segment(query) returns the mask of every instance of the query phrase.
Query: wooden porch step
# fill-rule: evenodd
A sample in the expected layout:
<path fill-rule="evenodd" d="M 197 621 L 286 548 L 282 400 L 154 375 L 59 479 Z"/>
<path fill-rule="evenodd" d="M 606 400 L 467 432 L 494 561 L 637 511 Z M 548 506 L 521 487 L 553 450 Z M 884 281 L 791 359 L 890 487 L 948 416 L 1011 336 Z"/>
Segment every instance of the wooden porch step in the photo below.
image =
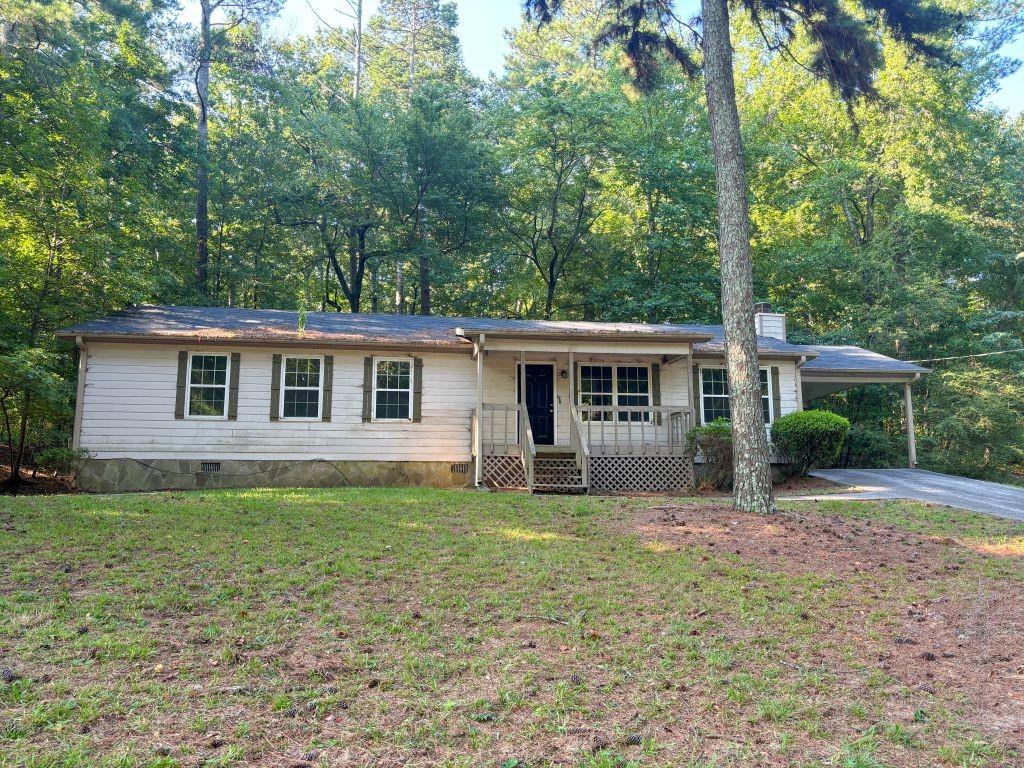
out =
<path fill-rule="evenodd" d="M 545 461 L 535 460 L 534 464 L 535 470 L 560 470 L 569 469 L 567 470 L 580 469 L 574 460 L 565 459 L 566 460 Z"/>
<path fill-rule="evenodd" d="M 587 487 L 581 484 L 555 483 L 540 483 L 534 482 L 533 493 L 562 493 L 566 494 L 579 493 L 587 493 Z"/>
<path fill-rule="evenodd" d="M 562 450 L 553 450 L 549 449 L 545 450 L 539 447 L 535 456 L 535 461 L 547 460 L 564 459 L 575 460 L 575 452 Z"/>
<path fill-rule="evenodd" d="M 534 475 L 534 485 L 554 485 L 563 484 L 582 485 L 582 476 L 580 472 L 573 475 L 566 474 Z"/>

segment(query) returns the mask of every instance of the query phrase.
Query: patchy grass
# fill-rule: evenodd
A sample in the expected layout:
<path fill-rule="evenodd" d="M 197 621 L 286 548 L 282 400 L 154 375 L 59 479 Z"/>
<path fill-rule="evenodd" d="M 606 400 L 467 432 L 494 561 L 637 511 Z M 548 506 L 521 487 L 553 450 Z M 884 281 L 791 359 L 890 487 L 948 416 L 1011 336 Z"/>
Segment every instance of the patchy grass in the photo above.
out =
<path fill-rule="evenodd" d="M 839 516 L 859 520 L 871 520 L 896 526 L 914 533 L 951 540 L 964 547 L 981 554 L 1001 556 L 985 561 L 989 574 L 1024 580 L 1024 568 L 1019 566 L 1024 555 L 1024 523 L 949 508 L 943 506 L 902 501 L 868 502 L 853 504 L 829 500 L 814 503 L 813 508 L 817 514 Z M 781 505 L 785 508 L 789 506 L 783 499 Z"/>
<path fill-rule="evenodd" d="M 1003 615 L 1004 600 L 1019 593 L 1020 551 L 980 545 L 1020 540 L 1024 526 L 902 503 L 829 502 L 786 505 L 793 512 L 775 523 L 803 543 L 789 551 L 769 542 L 751 548 L 750 526 L 767 527 L 764 519 L 727 518 L 710 506 L 666 514 L 664 499 L 533 498 L 520 494 L 383 490 L 250 490 L 110 496 L 57 496 L 5 500 L 0 515 L 0 755 L 2 766 L 224 766 L 235 765 L 602 766 L 1018 766 L 1023 733 L 1015 709 L 996 710 L 992 690 L 955 679 L 995 669 L 1020 703 L 1021 619 Z M 1005 660 L 956 667 L 983 638 L 992 615 Z M 894 562 L 906 546 L 917 565 Z M 679 523 L 700 519 L 701 531 L 692 534 Z"/>

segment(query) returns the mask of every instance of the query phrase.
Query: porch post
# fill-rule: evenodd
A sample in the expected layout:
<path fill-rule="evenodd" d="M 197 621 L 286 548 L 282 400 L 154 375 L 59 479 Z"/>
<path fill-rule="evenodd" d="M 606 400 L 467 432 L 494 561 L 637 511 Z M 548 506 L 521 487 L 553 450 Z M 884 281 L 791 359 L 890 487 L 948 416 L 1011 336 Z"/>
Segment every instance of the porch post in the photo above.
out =
<path fill-rule="evenodd" d="M 525 366 L 526 362 L 525 351 L 520 351 L 519 380 L 517 404 L 520 410 L 517 413 L 518 437 L 521 451 L 525 449 L 525 442 L 527 438 L 525 428 L 525 402 L 526 380 Z"/>
<path fill-rule="evenodd" d="M 797 393 L 797 410 L 801 411 L 805 410 L 802 386 L 802 367 L 806 361 L 806 356 L 802 356 L 795 366 L 795 373 Z"/>
<path fill-rule="evenodd" d="M 483 362 L 485 334 L 480 334 L 476 345 L 477 369 L 476 425 L 474 450 L 475 458 L 475 485 L 480 486 L 483 482 L 483 465 L 482 444 L 483 416 L 484 368 Z"/>
<path fill-rule="evenodd" d="M 568 385 L 569 391 L 569 397 L 570 409 L 576 406 L 575 382 L 574 353 L 570 347 L 568 354 L 569 381 Z"/>
<path fill-rule="evenodd" d="M 909 467 L 913 469 L 917 465 L 916 444 L 911 383 L 907 381 L 904 385 L 904 400 L 907 434 Z"/>
<path fill-rule="evenodd" d="M 526 362 L 525 351 L 521 351 L 519 359 L 519 373 L 517 406 L 525 403 L 525 389 L 526 381 L 525 368 Z"/>
<path fill-rule="evenodd" d="M 689 429 L 697 427 L 697 409 L 699 401 L 699 392 L 695 391 L 693 369 L 693 358 L 692 354 L 693 348 L 691 343 L 689 353 L 687 356 L 687 386 L 689 390 L 690 420 Z"/>

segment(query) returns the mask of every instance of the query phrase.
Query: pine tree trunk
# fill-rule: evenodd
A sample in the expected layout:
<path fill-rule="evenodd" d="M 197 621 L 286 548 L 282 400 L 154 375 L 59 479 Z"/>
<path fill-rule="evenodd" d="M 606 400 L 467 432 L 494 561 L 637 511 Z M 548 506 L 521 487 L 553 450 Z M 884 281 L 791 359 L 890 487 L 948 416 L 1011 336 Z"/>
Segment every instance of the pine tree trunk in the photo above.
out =
<path fill-rule="evenodd" d="M 704 71 L 711 135 L 715 158 L 722 305 L 733 439 L 734 475 L 734 506 L 744 511 L 766 513 L 775 511 L 768 445 L 761 402 L 762 398 L 753 314 L 753 273 L 750 246 L 748 205 L 741 136 L 734 81 L 727 0 L 702 0 Z"/>
<path fill-rule="evenodd" d="M 209 0 L 202 0 L 201 8 L 200 45 L 195 80 L 197 100 L 197 144 L 196 167 L 196 245 L 195 274 L 196 290 L 202 298 L 208 296 L 209 230 L 208 199 L 209 191 L 208 168 L 208 110 L 211 46 L 211 22 L 212 8 Z"/>

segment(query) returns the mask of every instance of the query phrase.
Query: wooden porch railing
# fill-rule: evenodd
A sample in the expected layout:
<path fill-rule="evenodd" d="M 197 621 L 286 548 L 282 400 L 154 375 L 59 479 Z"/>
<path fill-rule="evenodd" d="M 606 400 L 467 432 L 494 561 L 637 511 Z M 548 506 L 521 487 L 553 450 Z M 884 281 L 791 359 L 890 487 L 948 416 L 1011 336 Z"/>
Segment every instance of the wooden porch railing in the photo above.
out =
<path fill-rule="evenodd" d="M 576 463 L 581 470 L 583 487 L 589 487 L 589 463 L 591 452 L 589 440 L 584 431 L 584 423 L 576 406 L 571 406 L 570 443 L 571 450 L 575 453 Z"/>
<path fill-rule="evenodd" d="M 585 439 L 591 455 L 602 456 L 654 455 L 684 455 L 688 449 L 686 435 L 690 427 L 690 410 L 674 406 L 577 406 L 573 409 L 580 419 L 579 427 L 581 439 Z"/>
<path fill-rule="evenodd" d="M 482 443 L 482 451 L 484 455 L 516 455 L 520 454 L 519 445 L 519 406 L 515 404 L 503 404 L 483 403 L 478 427 L 481 431 Z"/>
<path fill-rule="evenodd" d="M 527 484 L 527 489 L 532 492 L 534 485 L 534 460 L 536 456 L 536 446 L 532 430 L 532 426 L 527 408 L 521 405 L 516 407 L 520 418 L 521 432 L 526 438 L 520 442 L 520 453 Z"/>

